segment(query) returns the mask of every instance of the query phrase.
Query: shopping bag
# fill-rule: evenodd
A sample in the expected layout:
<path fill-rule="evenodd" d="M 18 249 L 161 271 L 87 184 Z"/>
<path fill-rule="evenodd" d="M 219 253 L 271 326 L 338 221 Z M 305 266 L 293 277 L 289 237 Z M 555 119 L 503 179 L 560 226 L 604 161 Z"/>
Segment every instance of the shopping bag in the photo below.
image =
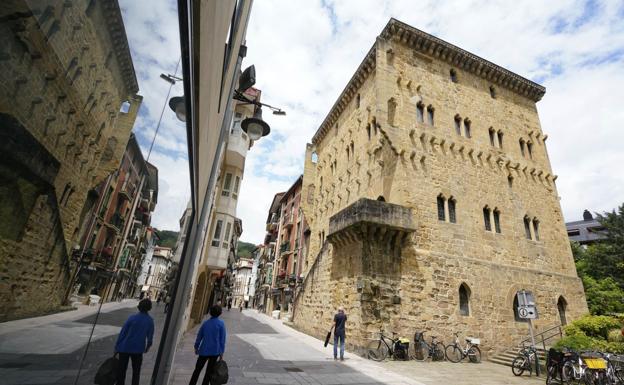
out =
<path fill-rule="evenodd" d="M 223 360 L 219 360 L 216 364 L 210 377 L 210 383 L 213 384 L 218 384 L 218 385 L 227 383 L 229 378 L 228 369 L 227 363 Z"/>
<path fill-rule="evenodd" d="M 95 376 L 94 383 L 98 385 L 113 385 L 116 383 L 119 364 L 119 361 L 116 353 L 114 356 L 107 359 L 101 364 L 97 371 Z"/>
<path fill-rule="evenodd" d="M 326 348 L 329 343 L 329 341 L 331 337 L 331 332 L 332 331 L 328 332 L 324 343 L 324 348 L 325 346 Z"/>

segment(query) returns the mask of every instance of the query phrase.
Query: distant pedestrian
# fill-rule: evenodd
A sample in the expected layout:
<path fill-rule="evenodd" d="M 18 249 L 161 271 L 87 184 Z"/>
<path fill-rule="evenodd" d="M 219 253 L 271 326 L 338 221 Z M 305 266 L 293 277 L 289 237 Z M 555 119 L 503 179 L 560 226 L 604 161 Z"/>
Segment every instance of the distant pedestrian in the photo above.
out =
<path fill-rule="evenodd" d="M 243 308 L 243 304 L 244 303 L 240 302 L 239 307 L 239 311 L 242 312 Z"/>
<path fill-rule="evenodd" d="M 345 326 L 347 318 L 343 307 L 339 307 L 338 312 L 334 317 L 334 322 L 330 330 L 334 329 L 334 345 L 333 350 L 334 360 L 338 360 L 338 344 L 340 340 L 340 360 L 343 361 L 344 359 L 345 335 Z"/>
<path fill-rule="evenodd" d="M 216 364 L 218 359 L 222 359 L 225 348 L 226 334 L 225 326 L 223 321 L 219 319 L 223 309 L 219 306 L 214 304 L 209 311 L 211 318 L 203 322 L 198 332 L 194 347 L 195 353 L 198 357 L 195 368 L 190 380 L 189 385 L 196 385 L 204 365 L 208 362 L 202 385 L 206 385 L 210 384 L 210 377 Z"/>
<path fill-rule="evenodd" d="M 171 296 L 168 294 L 165 299 L 165 304 L 164 311 L 165 315 L 168 311 L 170 306 L 171 299 Z"/>
<path fill-rule="evenodd" d="M 232 299 L 228 300 L 227 309 L 229 312 L 232 307 L 232 300 L 230 300 Z"/>
<path fill-rule="evenodd" d="M 140 378 L 140 371 L 142 363 L 143 353 L 147 353 L 153 342 L 154 324 L 152 317 L 148 313 L 152 307 L 151 299 L 144 299 L 139 302 L 138 307 L 139 313 L 132 315 L 126 320 L 118 337 L 115 347 L 115 352 L 119 354 L 119 369 L 117 385 L 124 385 L 128 365 L 130 358 L 132 361 L 132 385 L 138 385 Z"/>
<path fill-rule="evenodd" d="M 162 296 L 163 298 L 162 292 L 160 292 L 157 297 L 157 306 L 159 305 L 162 300 Z"/>

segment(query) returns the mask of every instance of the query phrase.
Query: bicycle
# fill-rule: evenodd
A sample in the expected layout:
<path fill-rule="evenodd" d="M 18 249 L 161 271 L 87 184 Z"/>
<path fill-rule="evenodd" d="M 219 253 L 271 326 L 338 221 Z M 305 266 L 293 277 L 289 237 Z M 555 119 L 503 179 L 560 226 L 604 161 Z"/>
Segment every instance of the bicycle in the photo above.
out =
<path fill-rule="evenodd" d="M 537 353 L 534 347 L 531 346 L 527 347 L 523 347 L 519 354 L 512 362 L 512 372 L 515 376 L 519 376 L 523 374 L 528 369 L 530 377 L 532 374 L 533 368 L 535 365 L 537 357 Z"/>
<path fill-rule="evenodd" d="M 481 363 L 481 352 L 479 346 L 480 340 L 476 338 L 468 337 L 465 338 L 466 346 L 462 348 L 459 339 L 459 333 L 454 333 L 455 338 L 454 343 L 446 346 L 445 351 L 445 356 L 450 362 L 457 363 L 468 357 L 470 362 L 475 363 Z"/>
<path fill-rule="evenodd" d="M 374 340 L 369 343 L 367 347 L 367 357 L 372 360 L 377 361 L 382 361 L 389 356 L 395 359 L 407 359 L 407 348 L 396 349 L 397 346 L 404 346 L 400 338 L 396 338 L 396 333 L 392 332 L 392 339 L 384 334 L 383 330 L 380 330 L 380 336 L 378 340 Z"/>
<path fill-rule="evenodd" d="M 612 354 L 613 353 L 603 353 L 602 356 L 607 362 L 607 371 L 606 376 L 608 380 L 612 384 L 624 384 L 624 356 Z"/>
<path fill-rule="evenodd" d="M 440 361 L 444 360 L 445 356 L 444 349 L 445 349 L 444 345 L 440 342 L 436 342 L 436 336 L 431 336 L 431 343 L 429 344 L 425 341 L 424 336 L 424 332 L 416 332 L 414 338 L 414 351 L 415 349 L 414 359 L 418 361 L 423 361 L 430 357 L 434 361 Z"/>
<path fill-rule="evenodd" d="M 602 385 L 609 384 L 607 376 L 607 361 L 602 357 L 600 353 L 594 353 L 590 352 L 578 353 L 573 351 L 566 354 L 567 359 L 563 365 L 562 374 L 562 382 L 569 384 Z"/>

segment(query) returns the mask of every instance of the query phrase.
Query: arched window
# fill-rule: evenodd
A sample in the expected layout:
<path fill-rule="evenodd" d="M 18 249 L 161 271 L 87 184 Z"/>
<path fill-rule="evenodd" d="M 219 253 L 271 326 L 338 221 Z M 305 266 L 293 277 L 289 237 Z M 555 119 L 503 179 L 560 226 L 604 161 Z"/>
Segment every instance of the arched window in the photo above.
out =
<path fill-rule="evenodd" d="M 498 139 L 498 146 L 501 150 L 503 147 L 503 135 L 504 135 L 502 131 L 500 129 L 497 133 Z"/>
<path fill-rule="evenodd" d="M 532 150 L 533 146 L 532 141 L 531 143 L 530 141 L 526 143 L 527 147 L 527 150 L 530 158 L 532 159 Z"/>
<path fill-rule="evenodd" d="M 501 233 L 500 216 L 500 212 L 496 207 L 493 212 L 494 226 L 495 232 L 500 234 Z"/>
<path fill-rule="evenodd" d="M 354 143 L 355 142 L 351 141 L 350 146 L 350 151 L 352 158 L 354 155 Z"/>
<path fill-rule="evenodd" d="M 470 316 L 470 295 L 471 293 L 469 287 L 464 283 L 462 283 L 459 288 L 459 307 L 460 315 L 465 316 Z"/>
<path fill-rule="evenodd" d="M 489 133 L 489 138 L 491 146 L 493 146 L 493 148 L 496 144 L 495 143 L 495 131 L 491 126 L 488 131 Z"/>
<path fill-rule="evenodd" d="M 370 124 L 367 124 L 366 128 L 368 137 L 369 142 L 371 138 L 371 128 Z"/>
<path fill-rule="evenodd" d="M 457 74 L 455 70 L 456 69 L 450 69 L 449 74 L 450 72 L 450 78 L 452 82 L 457 83 L 458 81 Z"/>
<path fill-rule="evenodd" d="M 423 123 L 424 121 L 424 105 L 423 103 L 419 101 L 416 106 L 417 111 L 417 122 L 419 123 Z"/>
<path fill-rule="evenodd" d="M 566 313 L 567 306 L 567 302 L 563 296 L 558 297 L 557 306 L 560 319 L 561 325 L 565 325 L 567 324 Z"/>
<path fill-rule="evenodd" d="M 456 223 L 456 202 L 454 198 L 452 196 L 450 199 L 449 197 L 448 203 L 449 221 L 452 223 Z"/>
<path fill-rule="evenodd" d="M 491 98 L 496 98 L 496 90 L 494 86 L 490 86 L 489 89 Z"/>
<path fill-rule="evenodd" d="M 461 116 L 458 114 L 456 114 L 454 118 L 455 124 L 455 130 L 456 134 L 461 136 Z"/>
<path fill-rule="evenodd" d="M 427 108 L 427 114 L 428 124 L 432 126 L 434 126 L 434 107 L 431 105 L 430 104 Z"/>
<path fill-rule="evenodd" d="M 471 138 L 471 123 L 470 119 L 466 118 L 464 121 L 464 130 L 466 138 Z"/>
<path fill-rule="evenodd" d="M 318 163 L 318 154 L 316 152 L 312 152 L 311 156 L 311 160 L 314 164 Z"/>
<path fill-rule="evenodd" d="M 121 113 L 127 114 L 129 111 L 130 107 L 130 103 L 128 101 L 124 101 L 121 105 L 120 110 Z"/>
<path fill-rule="evenodd" d="M 387 201 L 385 199 L 384 196 L 381 195 L 379 196 L 378 197 L 376 200 L 378 201 L 385 202 Z"/>
<path fill-rule="evenodd" d="M 525 141 L 521 138 L 519 141 L 519 143 L 521 154 L 524 158 L 525 154 Z"/>
<path fill-rule="evenodd" d="M 441 222 L 446 220 L 445 215 L 445 199 L 442 195 L 438 195 L 437 200 L 437 206 L 438 218 Z"/>
<path fill-rule="evenodd" d="M 531 228 L 530 230 L 531 223 L 530 223 L 531 221 L 529 217 L 527 216 L 526 215 L 523 219 L 524 224 L 525 232 L 526 239 L 531 239 Z"/>
<path fill-rule="evenodd" d="M 387 103 L 388 104 L 387 108 L 389 109 L 387 110 L 388 116 L 388 124 L 392 126 L 396 125 L 395 124 L 395 116 L 397 104 L 395 99 L 394 98 L 390 98 Z"/>
<path fill-rule="evenodd" d="M 533 218 L 533 227 L 535 240 L 538 241 L 540 240 L 539 233 L 539 221 L 537 218 Z"/>
<path fill-rule="evenodd" d="M 513 179 L 514 179 L 512 175 L 508 175 L 507 179 L 508 181 L 508 185 L 510 188 L 513 187 Z"/>
<path fill-rule="evenodd" d="M 517 293 L 514 295 L 513 306 L 514 320 L 517 322 L 528 322 L 528 320 L 526 319 L 520 318 L 519 314 L 518 313 L 518 307 L 519 305 L 518 300 Z"/>
<path fill-rule="evenodd" d="M 483 208 L 483 214 L 485 229 L 487 231 L 491 231 L 490 211 L 490 210 L 487 206 Z"/>

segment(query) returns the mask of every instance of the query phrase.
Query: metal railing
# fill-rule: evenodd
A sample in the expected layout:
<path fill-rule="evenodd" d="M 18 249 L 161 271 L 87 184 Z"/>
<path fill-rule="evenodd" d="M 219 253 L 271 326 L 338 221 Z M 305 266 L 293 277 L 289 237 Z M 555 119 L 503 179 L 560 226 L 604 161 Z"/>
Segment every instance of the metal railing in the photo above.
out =
<path fill-rule="evenodd" d="M 546 351 L 546 342 L 552 340 L 556 338 L 559 339 L 563 338 L 563 328 L 561 324 L 554 326 L 543 331 L 533 336 L 536 344 L 542 344 L 542 348 Z M 531 344 L 531 338 L 529 337 L 520 342 L 518 345 L 520 347 L 525 347 Z"/>

